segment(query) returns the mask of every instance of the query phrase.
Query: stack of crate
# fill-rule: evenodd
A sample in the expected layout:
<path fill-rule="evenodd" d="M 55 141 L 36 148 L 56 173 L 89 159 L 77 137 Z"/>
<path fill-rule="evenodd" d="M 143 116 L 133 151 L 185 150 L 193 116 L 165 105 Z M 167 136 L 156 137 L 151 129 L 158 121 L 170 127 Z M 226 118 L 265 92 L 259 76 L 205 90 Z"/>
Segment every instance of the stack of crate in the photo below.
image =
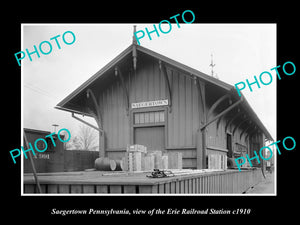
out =
<path fill-rule="evenodd" d="M 127 150 L 125 154 L 125 157 L 122 158 L 123 170 L 130 171 L 142 171 L 143 163 L 141 163 L 145 161 L 144 158 L 147 152 L 147 148 L 145 146 L 141 145 L 131 145 L 127 147 Z"/>
<path fill-rule="evenodd" d="M 226 155 L 216 154 L 209 154 L 208 157 L 208 169 L 221 169 L 226 170 L 227 168 L 227 157 Z"/>
<path fill-rule="evenodd" d="M 127 147 L 126 155 L 122 159 L 123 170 L 128 171 L 153 171 L 153 169 L 182 169 L 182 153 L 163 153 L 159 150 L 148 152 L 146 147 L 142 145 L 131 145 Z"/>

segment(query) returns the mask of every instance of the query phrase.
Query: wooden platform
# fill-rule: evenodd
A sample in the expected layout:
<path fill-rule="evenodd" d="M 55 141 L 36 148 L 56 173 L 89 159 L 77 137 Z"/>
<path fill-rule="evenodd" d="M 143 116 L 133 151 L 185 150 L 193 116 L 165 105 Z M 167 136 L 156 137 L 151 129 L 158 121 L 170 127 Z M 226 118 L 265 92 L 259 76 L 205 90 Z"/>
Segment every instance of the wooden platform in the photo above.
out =
<path fill-rule="evenodd" d="M 46 173 L 42 174 L 38 174 L 39 180 L 43 193 L 54 193 L 69 194 L 67 193 L 88 194 L 94 193 L 97 194 L 215 194 L 230 193 L 239 194 L 244 192 L 248 189 L 259 183 L 263 179 L 261 169 L 243 170 L 244 171 L 232 170 L 220 171 L 196 170 L 191 173 L 187 173 L 166 178 L 149 178 L 145 176 L 151 172 L 130 173 L 90 171 L 76 172 Z M 24 194 L 29 193 L 37 193 L 35 182 L 32 174 L 24 174 Z"/>

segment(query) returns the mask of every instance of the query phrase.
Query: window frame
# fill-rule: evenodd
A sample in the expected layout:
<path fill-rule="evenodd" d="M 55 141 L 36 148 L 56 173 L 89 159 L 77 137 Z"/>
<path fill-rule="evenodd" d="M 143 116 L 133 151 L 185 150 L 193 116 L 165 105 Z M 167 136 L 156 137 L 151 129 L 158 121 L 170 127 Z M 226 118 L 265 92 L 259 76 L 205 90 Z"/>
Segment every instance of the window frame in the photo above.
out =
<path fill-rule="evenodd" d="M 162 126 L 166 126 L 167 115 L 165 107 L 156 107 L 154 108 L 146 108 L 136 109 L 132 111 L 132 121 L 131 123 L 133 128 L 136 127 L 145 127 Z M 152 113 L 155 112 L 163 112 L 164 121 L 162 122 L 157 122 L 139 123 L 135 123 L 136 115 L 136 114 L 140 113 Z M 154 115 L 154 122 L 155 120 L 155 113 Z M 150 119 L 150 114 L 149 115 L 149 121 Z M 160 114 L 159 117 L 160 119 Z"/>

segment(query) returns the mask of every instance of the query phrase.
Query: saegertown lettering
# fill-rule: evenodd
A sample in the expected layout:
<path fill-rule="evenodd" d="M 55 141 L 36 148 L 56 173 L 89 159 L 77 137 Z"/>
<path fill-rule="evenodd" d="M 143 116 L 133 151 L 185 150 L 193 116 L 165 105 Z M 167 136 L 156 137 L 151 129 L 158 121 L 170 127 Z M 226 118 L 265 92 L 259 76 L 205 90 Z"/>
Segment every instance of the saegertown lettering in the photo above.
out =
<path fill-rule="evenodd" d="M 88 210 L 86 209 L 60 209 L 52 208 L 51 213 L 51 215 L 59 215 L 63 216 L 70 215 L 104 215 L 108 216 L 113 215 L 131 215 L 131 212 L 127 209 L 99 209 L 89 208 Z"/>

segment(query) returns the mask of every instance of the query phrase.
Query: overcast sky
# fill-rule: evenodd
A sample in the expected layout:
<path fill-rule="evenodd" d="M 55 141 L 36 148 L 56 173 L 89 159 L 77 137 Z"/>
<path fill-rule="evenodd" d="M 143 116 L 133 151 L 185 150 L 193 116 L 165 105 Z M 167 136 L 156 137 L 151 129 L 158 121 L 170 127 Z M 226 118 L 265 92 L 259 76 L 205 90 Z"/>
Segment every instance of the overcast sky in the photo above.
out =
<path fill-rule="evenodd" d="M 22 61 L 23 127 L 27 128 L 53 131 L 52 124 L 58 124 L 59 128 L 67 128 L 72 134 L 76 134 L 80 122 L 71 117 L 71 113 L 55 109 L 56 104 L 63 99 L 104 66 L 132 43 L 133 24 L 22 24 L 22 52 L 27 48 L 30 52 L 34 50 L 33 45 L 39 46 L 42 41 L 50 41 L 53 48 L 49 55 L 40 54 L 40 59 L 34 54 L 31 62 L 27 57 Z M 150 41 L 147 36 L 140 40 L 142 46 L 168 57 L 207 74 L 211 73 L 210 63 L 212 53 L 215 65 L 214 70 L 220 80 L 232 85 L 244 80 L 254 81 L 253 76 L 259 76 L 262 71 L 270 71 L 273 75 L 273 82 L 267 86 L 261 85 L 260 89 L 253 86 L 254 92 L 245 89 L 243 93 L 255 112 L 276 141 L 276 79 L 275 72 L 269 70 L 276 66 L 276 24 L 181 24 L 179 29 L 176 24 L 172 24 L 172 31 L 167 34 L 160 33 L 160 38 L 153 34 Z M 71 45 L 67 45 L 58 37 L 61 49 L 57 49 L 55 41 L 49 39 L 67 31 L 72 31 L 76 37 L 76 41 Z M 137 30 L 148 28 L 150 30 L 154 24 L 137 24 Z M 46 52 L 48 46 L 44 46 Z"/>

